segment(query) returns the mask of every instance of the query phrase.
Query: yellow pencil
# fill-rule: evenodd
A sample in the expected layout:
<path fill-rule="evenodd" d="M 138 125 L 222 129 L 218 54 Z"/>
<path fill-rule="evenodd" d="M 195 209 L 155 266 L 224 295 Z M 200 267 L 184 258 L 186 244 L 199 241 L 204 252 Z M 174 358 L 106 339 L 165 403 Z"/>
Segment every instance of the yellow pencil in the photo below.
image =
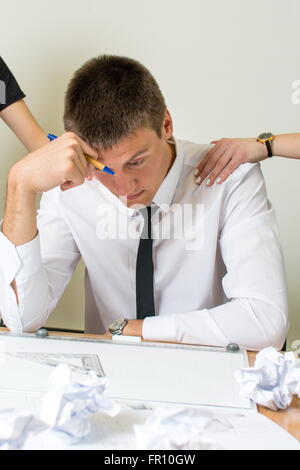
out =
<path fill-rule="evenodd" d="M 109 174 L 113 175 L 115 174 L 113 170 L 112 170 L 108 167 L 102 163 L 91 157 L 92 156 L 85 155 L 86 160 L 93 165 L 98 169 L 101 171 L 105 172 Z"/>

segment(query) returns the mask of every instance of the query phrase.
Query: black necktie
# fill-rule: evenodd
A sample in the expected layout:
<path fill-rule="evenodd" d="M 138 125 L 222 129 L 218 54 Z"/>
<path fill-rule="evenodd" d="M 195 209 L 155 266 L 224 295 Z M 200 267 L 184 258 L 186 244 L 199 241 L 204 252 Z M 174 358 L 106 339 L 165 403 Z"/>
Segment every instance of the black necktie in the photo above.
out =
<path fill-rule="evenodd" d="M 152 249 L 153 243 L 151 229 L 151 206 L 140 210 L 144 218 L 144 227 L 141 236 L 138 249 L 136 269 L 136 297 L 137 319 L 143 319 L 148 316 L 154 316 L 155 314 L 153 283 L 153 268 Z"/>

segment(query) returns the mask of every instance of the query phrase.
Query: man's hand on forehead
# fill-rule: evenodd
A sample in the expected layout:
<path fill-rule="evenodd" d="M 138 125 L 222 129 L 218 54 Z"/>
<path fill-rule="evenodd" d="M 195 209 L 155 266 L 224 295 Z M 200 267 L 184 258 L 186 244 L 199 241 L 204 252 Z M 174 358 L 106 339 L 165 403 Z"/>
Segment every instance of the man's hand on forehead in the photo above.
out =
<path fill-rule="evenodd" d="M 93 173 L 92 166 L 86 160 L 85 155 L 89 155 L 94 158 L 97 158 L 97 152 L 90 146 L 74 133 L 68 132 L 28 155 L 13 166 L 10 173 L 10 180 L 24 191 L 28 193 L 39 193 L 48 191 L 58 186 L 64 191 L 83 184 L 86 178 L 90 178 Z"/>

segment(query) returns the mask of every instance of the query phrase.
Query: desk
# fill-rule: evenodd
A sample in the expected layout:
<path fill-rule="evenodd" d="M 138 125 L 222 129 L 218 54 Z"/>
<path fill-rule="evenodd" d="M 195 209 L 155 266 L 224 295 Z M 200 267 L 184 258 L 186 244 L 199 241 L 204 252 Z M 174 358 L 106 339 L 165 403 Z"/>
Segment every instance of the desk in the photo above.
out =
<path fill-rule="evenodd" d="M 259 412 L 279 425 L 287 431 L 293 436 L 300 441 L 300 398 L 294 397 L 291 404 L 287 410 L 273 411 L 261 406 L 257 407 Z M 71 333 L 59 333 L 60 337 L 62 335 L 77 337 L 82 337 L 98 339 L 102 339 L 104 337 L 101 335 L 91 335 Z M 254 352 L 248 352 L 248 356 L 250 365 L 253 365 L 255 361 L 256 353 Z M 51 336 L 55 336 L 57 333 L 53 332 L 49 332 Z M 0 328 L 0 331 L 8 331 L 4 328 Z"/>

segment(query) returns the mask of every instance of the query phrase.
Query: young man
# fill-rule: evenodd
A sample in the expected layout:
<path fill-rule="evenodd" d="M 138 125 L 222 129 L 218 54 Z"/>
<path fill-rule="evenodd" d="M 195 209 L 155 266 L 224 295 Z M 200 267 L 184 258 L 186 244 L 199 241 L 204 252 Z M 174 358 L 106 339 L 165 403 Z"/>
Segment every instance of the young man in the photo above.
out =
<path fill-rule="evenodd" d="M 172 119 L 159 88 L 149 71 L 136 61 L 122 57 L 102 56 L 88 62 L 76 73 L 67 90 L 64 121 L 68 133 L 18 162 L 9 172 L 6 209 L 0 237 L 0 307 L 6 325 L 13 331 L 31 331 L 43 325 L 62 294 L 81 256 L 86 264 L 86 332 L 101 333 L 108 330 L 127 335 L 141 335 L 144 339 L 177 341 L 222 346 L 234 341 L 244 348 L 257 350 L 270 345 L 280 348 L 286 337 L 288 326 L 286 286 L 282 257 L 273 210 L 268 201 L 259 165 L 243 165 L 223 184 L 208 188 L 194 184 L 194 168 L 210 147 L 173 139 Z M 90 168 L 83 154 L 91 155 L 115 171 L 114 176 Z M 37 192 L 44 192 L 37 219 L 35 210 Z M 149 239 L 141 231 L 143 225 L 148 229 Z M 152 205 L 152 211 L 147 208 L 147 218 L 142 207 Z M 87 180 L 93 171 L 93 180 Z"/>

